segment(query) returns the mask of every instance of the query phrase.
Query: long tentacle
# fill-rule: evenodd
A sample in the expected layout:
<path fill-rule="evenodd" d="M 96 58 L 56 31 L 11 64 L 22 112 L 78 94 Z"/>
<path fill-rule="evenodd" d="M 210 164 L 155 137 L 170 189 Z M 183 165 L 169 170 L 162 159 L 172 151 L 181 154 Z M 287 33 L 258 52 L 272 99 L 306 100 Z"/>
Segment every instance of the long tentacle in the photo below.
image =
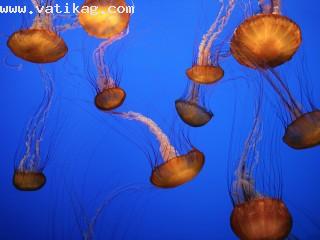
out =
<path fill-rule="evenodd" d="M 132 185 L 134 186 L 127 186 L 117 189 L 108 195 L 99 208 L 97 209 L 95 214 L 89 222 L 87 227 L 87 231 L 83 234 L 84 236 L 84 240 L 93 240 L 94 238 L 94 230 L 98 219 L 103 212 L 106 207 L 116 198 L 120 195 L 126 192 L 133 191 L 137 191 L 143 188 L 140 188 L 142 187 Z"/>
<path fill-rule="evenodd" d="M 45 130 L 45 125 L 52 102 L 53 98 L 53 92 L 54 86 L 52 77 L 47 73 L 40 67 L 42 77 L 45 87 L 45 91 L 43 99 L 38 111 L 30 122 L 27 128 L 26 140 L 25 141 L 25 149 L 26 147 L 25 153 L 19 163 L 18 169 L 22 171 L 25 167 L 30 170 L 34 170 L 38 168 L 41 160 L 40 145 L 42 141 Z"/>
<path fill-rule="evenodd" d="M 251 157 L 253 154 L 254 162 L 255 166 L 259 160 L 259 154 L 257 150 L 257 144 L 259 143 L 261 136 L 261 121 L 260 117 L 261 105 L 260 100 L 256 110 L 256 115 L 254 120 L 253 127 L 250 133 L 245 142 L 243 151 L 237 168 L 235 174 L 235 179 L 233 185 L 234 190 L 233 191 L 234 196 L 237 202 L 246 201 L 252 198 L 254 198 L 260 195 L 255 189 L 255 183 L 253 177 L 253 170 L 252 166 L 248 166 Z"/>

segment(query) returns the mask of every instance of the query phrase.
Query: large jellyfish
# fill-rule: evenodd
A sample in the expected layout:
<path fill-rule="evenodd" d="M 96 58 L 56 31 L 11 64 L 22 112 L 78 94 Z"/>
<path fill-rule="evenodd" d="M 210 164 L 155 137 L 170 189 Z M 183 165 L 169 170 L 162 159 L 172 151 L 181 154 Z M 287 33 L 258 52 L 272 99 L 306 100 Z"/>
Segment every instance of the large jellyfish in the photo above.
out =
<path fill-rule="evenodd" d="M 42 143 L 46 128 L 46 122 L 52 102 L 53 98 L 53 81 L 52 77 L 41 68 L 41 73 L 42 77 L 45 87 L 45 92 L 41 103 L 37 111 L 34 115 L 30 121 L 27 126 L 27 132 L 25 138 L 25 151 L 22 157 L 15 165 L 15 169 L 13 177 L 13 183 L 15 187 L 19 190 L 24 191 L 34 191 L 39 189 L 43 187 L 46 182 L 46 178 L 43 172 L 44 167 L 46 163 L 42 160 L 41 143 Z"/>
<path fill-rule="evenodd" d="M 97 68 L 98 73 L 97 80 L 96 84 L 94 84 L 97 92 L 95 98 L 95 106 L 99 109 L 105 111 L 109 111 L 117 108 L 122 105 L 126 97 L 126 93 L 123 89 L 119 87 L 118 82 L 111 75 L 108 67 L 104 59 L 106 48 L 116 41 L 122 38 L 129 32 L 128 28 L 126 31 L 120 34 L 101 43 L 94 53 L 94 58 Z"/>
<path fill-rule="evenodd" d="M 139 113 L 133 112 L 119 112 L 121 113 L 114 112 L 114 114 L 118 115 L 125 119 L 138 121 L 148 127 L 151 132 L 156 138 L 160 145 L 160 152 L 162 159 L 162 163 L 156 162 L 156 166 L 153 166 L 152 173 L 150 179 L 151 183 L 156 186 L 162 188 L 173 188 L 181 185 L 185 183 L 190 181 L 198 175 L 204 165 L 205 157 L 203 153 L 193 147 L 188 153 L 181 155 L 170 142 L 169 138 L 168 138 L 154 121 L 147 117 Z"/>
<path fill-rule="evenodd" d="M 44 9 L 50 5 L 54 5 L 52 0 L 32 0 L 32 3 L 36 9 L 41 12 L 34 18 L 33 23 L 31 27 L 26 29 L 22 29 L 12 34 L 8 39 L 7 44 L 10 49 L 14 55 L 27 61 L 35 63 L 50 63 L 55 62 L 64 57 L 67 53 L 68 49 L 64 41 L 57 33 L 53 24 L 53 16 L 51 13 L 47 13 Z"/>
<path fill-rule="evenodd" d="M 266 168 L 264 168 L 262 175 L 262 184 L 258 184 L 256 180 L 258 166 L 263 164 L 259 155 L 259 143 L 261 139 L 261 128 L 260 119 L 257 114 L 254 122 L 254 126 L 245 143 L 243 152 L 238 164 L 234 179 L 230 189 L 230 193 L 234 207 L 230 218 L 230 222 L 232 230 L 240 239 L 255 240 L 265 239 L 272 240 L 276 240 L 285 239 L 290 234 L 293 222 L 290 212 L 281 198 L 281 187 L 270 181 L 277 179 L 278 175 L 273 180 L 271 176 L 277 175 L 273 172 L 266 174 Z M 268 194 L 259 192 L 256 188 L 260 187 L 264 189 L 271 186 L 265 186 L 272 184 L 271 189 L 278 191 L 275 196 L 270 197 Z M 273 166 L 272 171 L 276 171 L 277 167 Z"/>
<path fill-rule="evenodd" d="M 290 60 L 298 49 L 302 41 L 302 37 L 300 27 L 288 17 L 281 15 L 281 4 L 280 0 L 271 0 L 271 4 L 267 4 L 264 0 L 259 0 L 259 4 L 262 12 L 254 16 L 250 17 L 240 24 L 235 31 L 231 41 L 231 53 L 238 62 L 243 65 L 254 69 L 259 68 L 264 69 L 276 67 Z"/>
<path fill-rule="evenodd" d="M 80 23 L 86 32 L 91 36 L 99 38 L 112 38 L 120 34 L 125 31 L 129 24 L 130 19 L 130 15 L 129 11 L 125 11 L 128 7 L 125 0 L 85 0 L 85 3 L 82 5 L 80 14 L 78 15 L 78 19 Z M 92 7 L 96 8 L 95 14 L 92 11 Z"/>
<path fill-rule="evenodd" d="M 214 22 L 206 34 L 202 38 L 202 40 L 198 50 L 198 56 L 196 62 L 186 72 L 187 77 L 192 81 L 188 85 L 188 89 L 186 94 L 175 102 L 176 109 L 181 119 L 187 124 L 194 127 L 199 127 L 208 123 L 213 116 L 213 113 L 205 107 L 204 100 L 201 93 L 201 85 L 206 85 L 215 83 L 224 77 L 224 70 L 219 65 L 219 60 L 220 54 L 218 50 L 212 57 L 211 50 L 215 41 L 221 33 L 226 25 L 230 17 L 235 5 L 235 0 L 229 0 L 228 8 L 225 8 L 222 0 L 221 3 L 221 8 Z"/>
<path fill-rule="evenodd" d="M 247 19 L 236 29 L 231 44 L 231 52 L 240 64 L 259 70 L 269 83 L 281 100 L 290 116 L 290 122 L 285 124 L 287 124 L 283 140 L 289 146 L 296 149 L 303 149 L 312 147 L 320 144 L 320 112 L 310 100 L 309 103 L 313 111 L 307 111 L 305 106 L 298 102 L 293 96 L 284 80 L 274 68 L 290 60 L 298 49 L 302 41 L 301 31 L 298 25 L 288 18 L 281 15 L 281 5 L 279 0 L 273 0 L 270 5 L 266 4 L 264 0 L 260 0 L 259 3 L 262 13 Z"/>

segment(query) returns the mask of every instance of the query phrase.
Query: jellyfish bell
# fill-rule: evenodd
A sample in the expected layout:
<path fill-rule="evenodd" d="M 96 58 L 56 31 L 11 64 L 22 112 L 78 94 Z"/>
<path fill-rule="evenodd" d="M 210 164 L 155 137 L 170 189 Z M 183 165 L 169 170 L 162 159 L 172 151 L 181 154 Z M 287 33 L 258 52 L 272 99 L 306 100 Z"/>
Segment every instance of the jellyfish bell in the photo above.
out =
<path fill-rule="evenodd" d="M 268 14 L 262 13 L 251 17 L 245 20 L 235 31 L 230 44 L 231 52 L 235 59 L 241 64 L 254 69 L 261 68 L 263 69 L 276 67 L 290 60 L 296 52 L 301 44 L 302 40 L 301 28 L 293 21 L 287 17 L 277 14 L 272 13 Z"/>
<path fill-rule="evenodd" d="M 91 36 L 99 38 L 111 38 L 120 34 L 125 31 L 128 26 L 130 18 L 130 13 L 125 12 L 121 13 L 115 9 L 117 9 L 120 7 L 125 9 L 127 6 L 125 0 L 109 0 L 105 1 L 97 0 L 86 0 L 82 6 L 78 18 L 79 22 L 87 33 Z M 93 14 L 90 10 L 91 6 L 97 8 L 97 12 Z"/>
<path fill-rule="evenodd" d="M 99 109 L 104 111 L 108 111 L 113 110 L 121 106 L 125 100 L 126 96 L 126 93 L 122 88 L 118 87 L 115 87 L 111 88 L 106 88 L 102 91 L 98 92 L 95 98 L 95 106 Z"/>
<path fill-rule="evenodd" d="M 195 65 L 188 69 L 187 68 L 186 74 L 190 80 L 200 84 L 212 84 L 218 81 L 223 78 L 224 74 L 224 70 L 219 66 L 207 65 Z"/>
<path fill-rule="evenodd" d="M 278 199 L 263 197 L 264 198 L 253 199 L 243 203 L 236 205 L 233 210 L 230 218 L 232 230 L 240 239 L 253 240 L 263 240 L 261 239 L 270 240 L 278 240 L 285 239 L 290 234 L 292 227 L 292 218 L 290 213 L 284 202 Z"/>
<path fill-rule="evenodd" d="M 20 58 L 33 63 L 50 63 L 55 62 L 65 56 L 68 51 L 68 47 L 66 45 L 64 41 L 57 33 L 53 24 L 53 18 L 52 14 L 44 11 L 38 14 L 34 19 L 32 25 L 28 28 L 22 29 L 13 33 L 9 38 L 7 42 L 7 45 L 14 55 Z M 47 7 L 52 7 L 52 1 L 44 0 L 46 1 L 32 1 L 35 8 L 40 9 Z"/>
<path fill-rule="evenodd" d="M 205 161 L 205 157 L 203 153 L 196 149 L 193 149 L 184 155 L 177 156 L 154 168 L 151 175 L 150 180 L 152 184 L 158 187 L 163 188 L 173 188 L 181 185 L 194 179 L 199 173 L 203 167 Z"/>
<path fill-rule="evenodd" d="M 312 147 L 320 144 L 320 110 L 316 110 L 305 114 L 301 116 L 292 122 L 286 129 L 283 139 L 284 142 L 291 147 L 297 149 L 303 149 Z"/>
<path fill-rule="evenodd" d="M 21 191 L 35 191 L 40 189 L 44 186 L 46 182 L 46 178 L 44 174 L 40 171 L 39 172 L 25 171 L 16 170 L 14 173 L 13 180 L 13 184 L 15 188 Z"/>
<path fill-rule="evenodd" d="M 204 107 L 201 106 L 197 103 L 192 101 L 181 99 L 175 101 L 175 104 L 176 110 L 181 119 L 187 124 L 194 127 L 200 127 L 205 125 L 212 119 L 213 115 L 213 113 L 209 110 Z"/>
<path fill-rule="evenodd" d="M 33 63 L 50 63 L 55 62 L 64 57 L 68 51 L 68 49 L 63 39 L 59 36 L 53 31 L 46 29 L 39 29 L 32 28 L 28 29 L 23 29 L 16 32 L 11 35 L 7 41 L 7 45 L 14 54 L 15 55 L 20 58 Z"/>
<path fill-rule="evenodd" d="M 133 120 L 141 123 L 146 126 L 156 139 L 159 144 L 159 155 L 157 153 L 151 143 L 152 153 L 147 153 L 152 169 L 150 179 L 151 184 L 159 188 L 174 188 L 182 185 L 194 179 L 199 174 L 203 167 L 205 160 L 205 155 L 200 151 L 192 146 L 190 142 L 183 134 L 178 136 L 185 140 L 186 145 L 181 141 L 175 139 L 178 143 L 180 150 L 188 153 L 180 154 L 179 152 L 171 142 L 169 138 L 156 123 L 152 119 L 141 114 L 141 113 L 129 111 L 130 112 L 111 112 L 114 114 L 128 120 Z M 149 159 L 151 155 L 155 155 L 153 159 Z M 160 155 L 162 160 L 157 161 Z"/>

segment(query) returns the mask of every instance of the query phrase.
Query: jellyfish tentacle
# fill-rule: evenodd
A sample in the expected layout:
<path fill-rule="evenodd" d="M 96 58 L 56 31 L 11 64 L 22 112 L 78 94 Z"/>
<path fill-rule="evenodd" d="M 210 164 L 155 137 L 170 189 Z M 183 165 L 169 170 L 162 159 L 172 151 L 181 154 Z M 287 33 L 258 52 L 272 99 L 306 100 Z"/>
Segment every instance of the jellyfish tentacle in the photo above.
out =
<path fill-rule="evenodd" d="M 263 74 L 272 88 L 276 93 L 279 97 L 281 101 L 285 106 L 285 108 L 289 111 L 291 118 L 295 119 L 300 116 L 302 115 L 302 111 L 299 106 L 295 104 L 298 104 L 290 98 L 291 94 L 290 95 L 289 97 L 290 101 L 287 100 L 283 94 L 276 85 L 269 75 L 264 71 L 262 71 Z M 284 89 L 287 90 L 287 88 Z M 284 84 L 283 81 L 282 83 Z"/>
<path fill-rule="evenodd" d="M 270 14 L 272 11 L 272 7 L 271 5 L 266 3 L 265 0 L 258 0 L 258 2 L 261 12 L 265 14 Z"/>
<path fill-rule="evenodd" d="M 160 145 L 160 152 L 162 157 L 165 162 L 179 155 L 178 151 L 176 150 L 172 144 L 171 144 L 169 139 L 157 124 L 151 119 L 139 113 L 130 111 L 131 112 L 122 112 L 118 114 L 124 118 L 130 120 L 134 120 L 142 123 L 148 127 L 150 131 L 154 134 Z"/>
<path fill-rule="evenodd" d="M 272 0 L 272 13 L 275 14 L 281 14 L 281 0 Z"/>
<path fill-rule="evenodd" d="M 39 8 L 40 6 L 40 1 L 38 0 L 31 0 L 32 4 L 33 4 L 34 8 Z"/>
<path fill-rule="evenodd" d="M 110 74 L 109 70 L 106 64 L 105 63 L 105 56 L 106 50 L 110 45 L 128 35 L 129 31 L 129 26 L 125 31 L 118 35 L 112 38 L 110 38 L 100 44 L 93 54 L 95 63 L 96 63 L 98 74 L 98 79 L 97 83 L 100 90 L 102 90 L 105 88 L 111 88 L 116 86 L 115 82 L 112 78 Z"/>
<path fill-rule="evenodd" d="M 253 170 L 254 166 L 258 163 L 259 159 L 259 153 L 257 150 L 257 146 L 261 139 L 261 120 L 259 115 L 260 109 L 260 103 L 254 121 L 253 128 L 251 132 L 247 138 L 245 142 L 243 152 L 239 161 L 239 163 L 235 173 L 235 179 L 233 185 L 234 190 L 233 191 L 234 197 L 240 202 L 243 200 L 247 201 L 248 200 L 259 197 L 260 195 L 255 188 L 255 183 L 253 177 Z M 254 162 L 249 166 L 247 166 L 251 153 L 253 156 Z"/>
<path fill-rule="evenodd" d="M 53 80 L 50 75 L 49 75 L 43 71 L 45 70 L 40 67 L 41 72 L 44 85 L 45 85 L 45 91 L 43 99 L 38 111 L 28 125 L 27 130 L 25 145 L 26 150 L 24 155 L 21 160 L 18 167 L 19 170 L 23 170 L 25 168 L 30 169 L 30 170 L 38 167 L 39 161 L 41 159 L 40 150 L 40 145 L 42 141 L 45 130 L 45 125 L 52 102 L 53 98 Z"/>
<path fill-rule="evenodd" d="M 207 58 L 204 51 L 206 48 L 206 46 L 210 37 L 213 33 L 215 29 L 216 29 L 220 18 L 223 12 L 224 8 L 224 4 L 223 0 L 220 0 L 221 6 L 217 16 L 214 22 L 210 27 L 210 28 L 207 33 L 203 35 L 202 40 L 199 46 L 197 64 L 202 65 L 206 65 L 206 60 Z"/>
<path fill-rule="evenodd" d="M 60 33 L 64 32 L 68 30 L 71 30 L 81 27 L 80 23 L 77 18 L 76 19 L 72 19 L 72 22 L 71 23 L 67 23 L 63 25 L 57 26 L 55 28 L 56 31 Z"/>
<path fill-rule="evenodd" d="M 199 84 L 192 81 L 191 84 L 190 89 L 189 87 L 189 92 L 188 94 L 190 102 L 194 103 L 198 103 L 199 101 L 200 86 Z"/>
<path fill-rule="evenodd" d="M 87 228 L 86 232 L 83 233 L 83 236 L 84 240 L 93 240 L 94 238 L 94 231 L 97 221 L 99 217 L 107 206 L 115 199 L 120 195 L 126 192 L 131 191 L 137 191 L 142 189 L 142 187 L 136 186 L 132 185 L 134 186 L 125 186 L 118 189 L 117 189 L 109 194 L 103 202 L 98 209 L 97 208 L 95 214 L 91 219 L 91 220 L 87 222 Z"/>
<path fill-rule="evenodd" d="M 279 75 L 274 69 L 270 69 L 271 72 L 275 77 L 280 84 L 283 89 L 286 93 L 289 98 L 290 101 L 292 105 L 291 109 L 296 118 L 302 115 L 302 109 L 300 105 L 295 99 L 292 95 L 288 88 Z"/>
<path fill-rule="evenodd" d="M 213 43 L 222 32 L 224 28 L 228 22 L 235 6 L 236 2 L 236 0 L 229 0 L 228 6 L 226 10 L 226 14 L 224 16 L 223 15 L 219 21 L 219 25 L 217 31 L 213 33 L 209 39 L 205 49 L 204 52 L 205 56 L 210 56 L 211 47 L 212 47 Z M 210 57 L 209 57 L 208 61 L 210 61 Z"/>

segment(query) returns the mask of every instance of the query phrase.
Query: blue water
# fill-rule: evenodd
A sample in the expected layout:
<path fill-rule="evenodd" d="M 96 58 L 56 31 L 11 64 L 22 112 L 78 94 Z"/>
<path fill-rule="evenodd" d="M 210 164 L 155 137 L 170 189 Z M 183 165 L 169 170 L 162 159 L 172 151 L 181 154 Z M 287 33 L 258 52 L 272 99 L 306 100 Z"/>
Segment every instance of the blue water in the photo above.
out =
<path fill-rule="evenodd" d="M 231 57 L 220 63 L 227 74 L 221 84 L 209 88 L 207 104 L 216 116 L 207 126 L 197 129 L 185 127 L 175 112 L 174 101 L 181 96 L 186 87 L 187 79 L 184 73 L 194 59 L 194 52 L 201 36 L 211 24 L 219 8 L 218 1 L 205 0 L 151 1 L 135 1 L 135 11 L 130 24 L 130 34 L 107 50 L 106 58 L 121 79 L 121 85 L 129 95 L 121 111 L 138 111 L 153 118 L 175 141 L 179 139 L 172 129 L 185 129 L 192 143 L 206 155 L 206 164 L 199 176 L 191 182 L 172 190 L 154 189 L 149 182 L 151 167 L 141 148 L 148 149 L 148 141 L 153 138 L 144 127 L 136 123 L 121 120 L 99 111 L 93 106 L 94 91 L 89 83 L 89 75 L 96 74 L 91 54 L 101 41 L 89 37 L 81 28 L 61 33 L 70 49 L 68 55 L 60 61 L 46 66 L 46 70 L 53 76 L 55 83 L 55 98 L 42 147 L 44 157 L 49 150 L 49 159 L 44 171 L 48 181 L 44 188 L 36 192 L 18 192 L 12 184 L 15 156 L 16 151 L 23 151 L 23 139 L 27 122 L 35 111 L 42 98 L 43 87 L 38 66 L 21 60 L 13 56 L 6 46 L 7 37 L 30 20 L 30 16 L 24 17 L 17 15 L 0 15 L 1 90 L 0 99 L 1 118 L 0 131 L 0 240 L 34 239 L 80 239 L 86 224 L 77 224 L 91 218 L 107 196 L 119 187 L 129 185 L 139 186 L 139 190 L 125 192 L 109 204 L 97 220 L 95 231 L 95 239 L 157 240 L 236 239 L 230 228 L 229 217 L 233 207 L 228 192 L 228 174 L 235 168 L 231 163 L 238 159 L 241 146 L 251 127 L 254 104 L 257 100 L 253 85 L 260 79 L 257 74 L 240 66 Z M 288 148 L 278 137 L 273 144 L 265 146 L 271 157 L 281 165 L 283 190 L 282 195 L 293 216 L 294 222 L 293 235 L 299 239 L 320 239 L 319 146 L 308 150 L 298 151 Z M 319 13 L 320 2 L 314 0 L 304 1 L 283 1 L 283 12 L 299 24 L 303 34 L 303 45 L 291 63 L 279 70 L 285 75 L 294 94 L 299 95 L 299 90 L 294 78 L 296 71 L 304 64 L 309 68 L 299 74 L 314 92 L 315 105 L 319 106 L 319 83 L 318 79 L 320 50 Z M 281 136 L 284 126 L 277 117 L 277 109 L 272 103 L 278 103 L 276 96 L 267 88 L 269 97 L 264 106 L 269 110 L 264 112 L 265 126 L 263 136 L 277 135 Z M 243 19 L 240 0 L 221 39 L 231 35 L 234 29 Z M 19 1 L 3 0 L 1 4 L 19 4 Z"/>

